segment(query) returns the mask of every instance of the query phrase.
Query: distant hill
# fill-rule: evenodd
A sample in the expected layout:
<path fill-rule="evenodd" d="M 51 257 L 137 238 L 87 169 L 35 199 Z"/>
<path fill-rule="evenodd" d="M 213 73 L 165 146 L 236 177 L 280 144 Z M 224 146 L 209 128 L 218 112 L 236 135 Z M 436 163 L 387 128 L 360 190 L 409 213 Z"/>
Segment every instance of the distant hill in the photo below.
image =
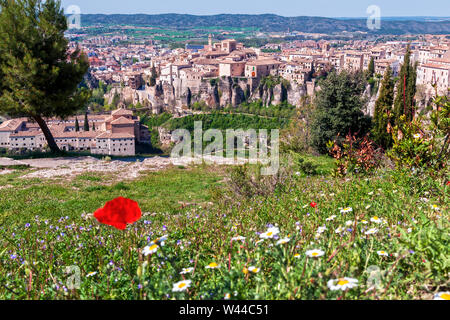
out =
<path fill-rule="evenodd" d="M 374 34 L 388 34 L 392 35 L 413 34 L 450 34 L 450 19 L 446 18 L 436 19 L 426 19 L 422 17 L 420 19 L 410 18 L 395 18 L 383 19 L 380 30 L 371 31 L 367 27 L 367 20 L 362 18 L 347 19 L 343 18 L 307 17 L 284 17 L 272 14 L 253 15 L 241 14 L 226 14 L 203 16 L 180 14 L 159 14 L 155 15 L 139 14 L 115 14 L 111 15 L 99 14 L 84 14 L 81 19 L 83 27 L 97 24 L 116 25 L 156 26 L 171 27 L 182 29 L 186 29 L 202 27 L 238 27 L 242 28 L 249 27 L 258 28 L 262 31 L 295 31 L 313 33 L 320 33 L 331 34 L 344 31 L 351 32 L 366 32 Z"/>

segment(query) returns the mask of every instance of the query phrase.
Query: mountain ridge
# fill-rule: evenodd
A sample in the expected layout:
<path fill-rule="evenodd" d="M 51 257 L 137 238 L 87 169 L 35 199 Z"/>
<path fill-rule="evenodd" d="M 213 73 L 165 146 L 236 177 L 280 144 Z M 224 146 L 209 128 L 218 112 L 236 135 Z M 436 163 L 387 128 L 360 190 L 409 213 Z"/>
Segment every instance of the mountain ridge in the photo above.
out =
<path fill-rule="evenodd" d="M 98 24 L 117 25 L 156 26 L 179 28 L 183 29 L 207 27 L 226 27 L 257 28 L 262 31 L 271 32 L 296 31 L 303 32 L 332 34 L 342 32 L 366 32 L 370 34 L 390 34 L 394 35 L 415 34 L 450 34 L 450 19 L 442 16 L 443 20 L 433 21 L 426 20 L 427 16 L 414 20 L 405 20 L 405 18 L 385 17 L 381 22 L 381 30 L 368 30 L 367 25 L 367 19 L 359 18 L 337 18 L 302 16 L 296 17 L 285 17 L 274 14 L 261 14 L 255 15 L 245 14 L 194 15 L 169 13 L 167 14 L 81 14 L 82 26 L 90 26 Z"/>

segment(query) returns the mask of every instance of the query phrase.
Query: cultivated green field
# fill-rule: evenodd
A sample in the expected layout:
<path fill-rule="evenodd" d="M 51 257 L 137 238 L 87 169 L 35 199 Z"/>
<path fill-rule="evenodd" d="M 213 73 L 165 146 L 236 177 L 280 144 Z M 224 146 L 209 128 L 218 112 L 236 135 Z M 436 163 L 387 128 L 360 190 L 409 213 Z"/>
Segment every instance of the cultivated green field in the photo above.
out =
<path fill-rule="evenodd" d="M 86 174 L 71 180 L 25 180 L 18 178 L 30 169 L 19 168 L 16 172 L 0 176 L 0 295 L 1 299 L 266 299 L 431 299 L 436 292 L 449 291 L 449 244 L 448 187 L 430 179 L 417 180 L 409 175 L 383 171 L 370 178 L 334 178 L 329 175 L 312 177 L 295 174 L 271 196 L 256 196 L 249 199 L 233 197 L 226 189 L 227 168 L 199 166 L 194 168 L 174 168 L 147 175 L 131 182 L 113 182 L 107 175 Z M 138 201 L 144 215 L 140 221 L 122 231 L 98 223 L 88 215 L 118 195 Z M 78 266 L 81 278 L 80 289 L 69 290 L 70 279 L 65 272 L 67 266 Z M 318 159 L 308 158 L 320 163 L 320 172 L 329 172 L 330 160 L 325 157 Z M 174 292 L 174 284 L 184 279 L 188 285 Z M 156 238 L 168 236 L 163 243 Z M 356 286 L 344 287 L 352 283 L 357 280 Z M 156 252 L 147 254 L 150 247 Z M 318 250 L 316 255 L 309 250 Z"/>

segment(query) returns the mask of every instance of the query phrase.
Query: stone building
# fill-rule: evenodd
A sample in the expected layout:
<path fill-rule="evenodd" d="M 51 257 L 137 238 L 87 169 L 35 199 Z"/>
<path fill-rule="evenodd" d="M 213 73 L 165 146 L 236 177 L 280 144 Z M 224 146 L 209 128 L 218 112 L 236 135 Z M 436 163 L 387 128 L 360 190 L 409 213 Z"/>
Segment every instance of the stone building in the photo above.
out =
<path fill-rule="evenodd" d="M 47 123 L 56 143 L 61 150 L 68 151 L 89 151 L 93 154 L 101 154 L 119 156 L 134 156 L 136 141 L 142 143 L 150 143 L 150 134 L 147 126 L 140 123 L 139 117 L 134 117 L 132 111 L 121 108 L 114 111 L 109 115 L 93 115 L 88 118 L 90 131 L 82 131 L 84 120 L 80 124 L 80 131 L 74 130 L 75 116 L 65 120 L 57 119 L 47 119 Z M 43 149 L 48 145 L 44 135 L 37 124 L 32 122 L 25 118 L 8 120 L 0 125 L 0 148 L 4 148 L 17 151 L 26 149 L 31 151 Z"/>
<path fill-rule="evenodd" d="M 278 67 L 282 64 L 279 61 L 271 59 L 262 59 L 260 60 L 256 60 L 250 61 L 246 63 L 245 72 L 245 77 L 250 78 L 262 78 L 267 76 L 271 74 L 271 70 L 278 69 Z"/>

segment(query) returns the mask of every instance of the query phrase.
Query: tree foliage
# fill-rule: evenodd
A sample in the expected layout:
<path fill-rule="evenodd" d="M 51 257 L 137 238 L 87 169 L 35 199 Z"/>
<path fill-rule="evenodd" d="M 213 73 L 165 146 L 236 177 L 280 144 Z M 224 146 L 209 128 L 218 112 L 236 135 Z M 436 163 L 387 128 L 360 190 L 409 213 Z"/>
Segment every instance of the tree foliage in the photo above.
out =
<path fill-rule="evenodd" d="M 373 139 L 377 144 L 385 149 L 387 149 L 392 146 L 392 137 L 390 133 L 390 128 L 392 128 L 392 119 L 393 112 L 394 90 L 394 83 L 392 77 L 392 71 L 390 67 L 388 67 L 385 73 L 384 78 L 382 82 L 380 91 L 380 95 L 376 102 L 375 106 L 375 110 L 373 122 L 373 126 L 372 133 Z"/>
<path fill-rule="evenodd" d="M 89 114 L 85 113 L 84 122 L 84 126 L 83 130 L 86 132 L 89 131 L 89 128 L 88 115 Z"/>
<path fill-rule="evenodd" d="M 27 116 L 35 120 L 41 128 L 52 151 L 58 152 L 59 150 L 44 120 L 47 117 L 67 117 L 84 105 L 89 97 L 89 93 L 85 90 L 78 90 L 78 86 L 88 69 L 89 65 L 87 58 L 77 49 L 69 52 L 68 41 L 63 35 L 67 28 L 67 21 L 59 1 L 51 0 L 44 1 L 38 0 L 0 0 L 0 111 L 13 117 L 22 116 Z"/>
<path fill-rule="evenodd" d="M 371 78 L 374 76 L 375 72 L 375 66 L 374 59 L 375 58 L 371 57 L 370 62 L 368 68 L 368 77 Z"/>
<path fill-rule="evenodd" d="M 80 131 L 80 128 L 78 119 L 76 116 L 75 127 L 75 131 L 78 132 Z"/>
<path fill-rule="evenodd" d="M 338 143 L 349 133 L 356 134 L 361 137 L 366 134 L 370 128 L 371 121 L 369 117 L 365 116 L 362 110 L 366 103 L 366 99 L 363 96 L 366 83 L 364 76 L 361 72 L 353 73 L 345 71 L 339 73 L 333 71 L 327 78 L 320 83 L 321 90 L 317 92 L 315 102 L 315 110 L 313 116 L 311 132 L 313 146 L 321 153 L 327 153 L 327 142 L 337 139 Z"/>
<path fill-rule="evenodd" d="M 397 85 L 397 94 L 395 99 L 394 106 L 395 123 L 398 124 L 400 123 L 400 117 L 404 114 L 407 121 L 412 121 L 414 112 L 414 99 L 416 91 L 416 67 L 411 62 L 411 52 L 409 44 L 404 58 L 404 62 L 401 68 Z"/>

